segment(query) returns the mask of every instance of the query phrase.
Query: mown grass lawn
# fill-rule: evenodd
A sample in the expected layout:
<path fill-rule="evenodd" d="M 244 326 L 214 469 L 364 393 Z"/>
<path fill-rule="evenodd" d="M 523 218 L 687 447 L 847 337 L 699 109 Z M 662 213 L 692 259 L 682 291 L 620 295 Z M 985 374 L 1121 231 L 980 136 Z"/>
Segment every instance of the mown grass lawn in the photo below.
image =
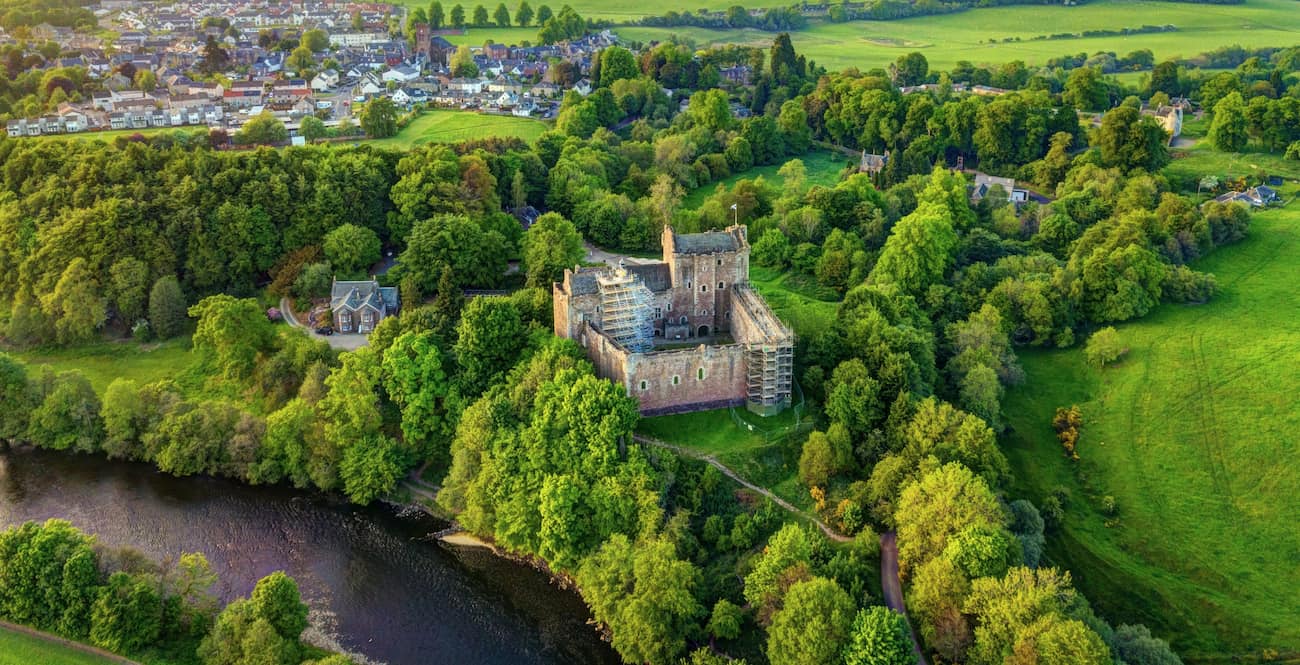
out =
<path fill-rule="evenodd" d="M 547 130 L 550 126 L 539 120 L 509 116 L 490 115 L 466 111 L 440 110 L 429 110 L 420 115 L 393 137 L 366 142 L 372 145 L 391 148 L 409 149 L 430 143 L 453 143 L 467 140 L 491 137 L 518 137 L 530 142 Z"/>
<path fill-rule="evenodd" d="M 1291 0 L 1250 0 L 1238 5 L 1207 5 L 1138 0 L 1101 0 L 1070 7 L 1020 5 L 977 9 L 953 14 L 918 17 L 893 21 L 814 22 L 808 29 L 791 34 L 796 51 L 828 69 L 885 67 L 899 56 L 915 50 L 925 54 L 932 69 L 951 69 L 958 60 L 1000 64 L 1018 59 L 1037 66 L 1056 56 L 1112 50 L 1121 56 L 1138 49 L 1150 48 L 1158 61 L 1177 56 L 1190 57 L 1223 46 L 1238 44 L 1247 47 L 1295 45 L 1300 16 Z M 731 42 L 769 46 L 775 34 L 754 30 L 735 31 L 692 28 L 635 28 L 618 28 L 621 38 L 646 42 L 675 34 L 695 40 L 700 45 Z M 1052 40 L 1031 40 L 1040 35 L 1168 24 L 1178 27 L 1174 32 Z M 1003 42 L 1018 37 L 1021 41 Z"/>
<path fill-rule="evenodd" d="M 0 665 L 102 665 L 116 663 L 112 660 L 39 639 L 0 627 Z"/>
<path fill-rule="evenodd" d="M 1294 285 L 1300 269 L 1300 203 L 1254 215 L 1249 239 L 1218 251 L 1195 266 L 1217 275 L 1222 293 L 1202 306 L 1163 306 L 1143 320 L 1117 326 L 1130 353 L 1117 365 L 1100 372 L 1085 365 L 1080 348 L 1022 354 L 1028 381 L 1009 393 L 1004 408 L 1011 428 L 1006 445 L 1017 478 L 1014 494 L 1038 501 L 1058 485 L 1073 493 L 1062 533 L 1048 538 L 1051 561 L 1070 569 L 1094 605 L 1113 622 L 1144 622 L 1192 660 L 1219 659 L 1276 649 L 1283 654 L 1300 650 L 1300 528 L 1296 519 L 1300 512 L 1300 329 L 1300 292 Z M 1079 404 L 1085 422 L 1076 464 L 1065 461 L 1049 424 L 1055 407 Z M 1110 521 L 1097 509 L 1101 496 L 1115 497 L 1119 514 Z"/>
<path fill-rule="evenodd" d="M 806 186 L 820 185 L 830 186 L 838 182 L 841 171 L 854 160 L 844 155 L 825 150 L 817 150 L 804 155 L 789 158 L 801 160 L 804 164 L 807 176 Z M 683 200 L 683 207 L 687 209 L 696 209 L 720 187 L 729 189 L 742 179 L 755 179 L 761 176 L 770 184 L 778 188 L 782 187 L 783 179 L 776 174 L 789 159 L 778 164 L 755 167 L 708 185 L 693 190 Z"/>

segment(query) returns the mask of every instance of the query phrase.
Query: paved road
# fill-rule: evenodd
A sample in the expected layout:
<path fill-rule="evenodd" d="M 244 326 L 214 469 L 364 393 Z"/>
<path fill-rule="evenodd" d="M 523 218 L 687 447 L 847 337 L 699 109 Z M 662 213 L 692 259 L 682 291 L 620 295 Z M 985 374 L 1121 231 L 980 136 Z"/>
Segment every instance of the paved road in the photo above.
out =
<path fill-rule="evenodd" d="M 906 611 L 899 573 L 897 541 L 896 533 L 891 531 L 881 534 L 880 538 L 882 590 L 886 604 L 890 609 L 906 616 Z M 922 665 L 927 665 L 924 655 L 921 651 L 915 633 L 909 621 L 909 633 L 918 662 Z"/>
<path fill-rule="evenodd" d="M 292 314 L 292 310 L 289 306 L 290 304 L 287 298 L 281 298 L 280 307 L 284 320 L 290 327 L 301 328 L 314 338 L 325 341 L 334 349 L 345 351 L 354 350 L 368 344 L 368 336 L 360 334 L 350 334 L 320 335 L 298 322 Z"/>

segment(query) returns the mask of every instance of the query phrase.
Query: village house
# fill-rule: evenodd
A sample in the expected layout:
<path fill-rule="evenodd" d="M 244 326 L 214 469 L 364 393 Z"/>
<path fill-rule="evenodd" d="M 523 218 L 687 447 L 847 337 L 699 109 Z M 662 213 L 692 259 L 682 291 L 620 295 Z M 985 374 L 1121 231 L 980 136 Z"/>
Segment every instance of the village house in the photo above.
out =
<path fill-rule="evenodd" d="M 362 281 L 339 281 L 336 278 L 331 287 L 331 309 L 335 332 L 347 334 L 368 334 L 386 317 L 397 314 L 399 307 L 398 289 L 391 287 L 381 287 L 376 280 Z"/>

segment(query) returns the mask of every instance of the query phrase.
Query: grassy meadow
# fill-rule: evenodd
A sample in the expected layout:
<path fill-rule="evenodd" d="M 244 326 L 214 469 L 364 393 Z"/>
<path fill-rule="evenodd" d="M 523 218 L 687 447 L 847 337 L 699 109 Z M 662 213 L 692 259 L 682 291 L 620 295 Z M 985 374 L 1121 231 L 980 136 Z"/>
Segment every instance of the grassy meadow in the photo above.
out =
<path fill-rule="evenodd" d="M 839 181 L 839 174 L 853 159 L 841 154 L 825 150 L 818 150 L 791 159 L 800 159 L 805 165 L 807 177 L 807 186 L 819 185 L 830 186 Z M 770 184 L 780 187 L 783 180 L 777 173 L 785 163 L 755 167 L 708 185 L 692 190 L 683 200 L 683 208 L 696 209 L 720 187 L 731 188 L 741 179 L 754 179 L 761 176 Z"/>
<path fill-rule="evenodd" d="M 518 137 L 531 142 L 548 129 L 548 125 L 541 121 L 527 118 L 481 114 L 473 112 L 446 110 L 427 110 L 393 137 L 367 142 L 372 145 L 406 150 L 429 143 L 451 143 L 489 137 Z"/>
<path fill-rule="evenodd" d="M 1247 241 L 1220 250 L 1196 266 L 1217 275 L 1222 293 L 1202 306 L 1164 306 L 1143 320 L 1118 326 L 1129 355 L 1103 372 L 1085 365 L 1081 348 L 1022 354 L 1028 381 L 1010 393 L 1004 407 L 1011 428 L 1007 446 L 1020 493 L 1038 501 L 1059 485 L 1071 493 L 1064 529 L 1048 541 L 1051 560 L 1070 569 L 1095 606 L 1113 622 L 1145 622 L 1190 660 L 1223 660 L 1275 650 L 1284 654 L 1300 650 L 1300 610 L 1294 591 L 1300 588 L 1300 458 L 1296 435 L 1300 427 L 1300 339 L 1300 296 L 1293 279 L 1300 267 L 1300 204 L 1256 214 Z M 1078 463 L 1065 460 L 1049 424 L 1055 408 L 1078 403 L 1085 416 Z M 1101 497 L 1109 495 L 1118 502 L 1117 516 L 1108 518 L 1097 509 Z"/>
<path fill-rule="evenodd" d="M 982 64 L 1022 60 L 1029 64 L 1041 64 L 1053 57 L 1081 52 L 1114 51 L 1121 55 L 1142 48 L 1150 48 L 1158 60 L 1176 56 L 1190 57 L 1221 46 L 1290 46 L 1297 43 L 1296 30 L 1300 28 L 1300 15 L 1292 0 L 1248 0 L 1242 5 L 1211 5 L 1141 0 L 1100 0 L 1073 7 L 1025 5 L 976 9 L 948 15 L 918 17 L 893 21 L 813 22 L 808 29 L 792 34 L 795 50 L 829 69 L 884 67 L 902 55 L 915 50 L 925 54 L 932 69 L 950 69 L 960 59 Z M 618 34 L 626 39 L 648 41 L 674 34 L 693 39 L 700 45 L 734 42 L 768 46 L 775 35 L 755 30 L 732 31 L 691 28 L 661 28 L 619 27 Z M 1038 35 L 1166 24 L 1177 26 L 1176 32 L 1072 39 L 1027 41 Z M 1001 40 L 1018 37 L 1023 41 L 1006 43 Z"/>
<path fill-rule="evenodd" d="M 120 662 L 103 657 L 6 629 L 0 627 L 0 665 L 102 665 Z"/>

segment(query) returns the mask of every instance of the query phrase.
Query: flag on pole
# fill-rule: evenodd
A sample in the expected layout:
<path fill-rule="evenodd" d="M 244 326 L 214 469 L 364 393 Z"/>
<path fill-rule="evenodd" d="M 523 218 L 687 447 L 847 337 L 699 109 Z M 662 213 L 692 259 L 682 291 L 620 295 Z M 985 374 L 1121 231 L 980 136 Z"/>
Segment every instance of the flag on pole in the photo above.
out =
<path fill-rule="evenodd" d="M 737 210 L 738 206 L 738 204 L 734 203 L 730 206 L 730 209 L 735 210 Z"/>

